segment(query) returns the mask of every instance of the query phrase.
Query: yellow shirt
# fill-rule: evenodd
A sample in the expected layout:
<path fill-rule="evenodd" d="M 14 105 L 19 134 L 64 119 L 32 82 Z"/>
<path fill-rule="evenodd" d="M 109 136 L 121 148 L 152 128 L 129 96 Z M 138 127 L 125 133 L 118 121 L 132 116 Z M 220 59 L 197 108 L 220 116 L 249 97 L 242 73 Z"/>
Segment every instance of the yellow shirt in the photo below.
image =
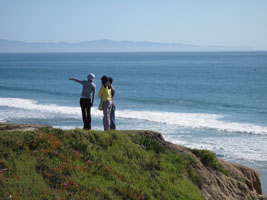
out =
<path fill-rule="evenodd" d="M 111 91 L 112 90 L 107 87 L 109 86 L 105 87 L 102 85 L 98 93 L 98 98 L 99 96 L 102 100 L 102 102 L 109 100 L 113 99 L 112 98 Z"/>

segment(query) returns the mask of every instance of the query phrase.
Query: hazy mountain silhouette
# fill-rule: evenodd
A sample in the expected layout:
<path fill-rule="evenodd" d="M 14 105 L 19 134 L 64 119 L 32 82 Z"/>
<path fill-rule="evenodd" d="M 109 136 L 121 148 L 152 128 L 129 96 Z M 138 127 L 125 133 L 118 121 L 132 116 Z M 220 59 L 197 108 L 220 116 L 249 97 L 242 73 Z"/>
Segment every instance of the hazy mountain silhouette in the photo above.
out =
<path fill-rule="evenodd" d="M 188 44 L 176 43 L 169 43 L 147 42 L 120 41 L 104 40 L 94 40 L 76 43 L 58 42 L 60 43 L 46 43 L 32 42 L 34 43 L 11 40 L 6 40 L 0 39 L 0 52 L 132 52 L 165 51 L 223 51 L 246 50 L 253 50 L 249 47 L 242 47 L 212 46 L 200 46 Z"/>

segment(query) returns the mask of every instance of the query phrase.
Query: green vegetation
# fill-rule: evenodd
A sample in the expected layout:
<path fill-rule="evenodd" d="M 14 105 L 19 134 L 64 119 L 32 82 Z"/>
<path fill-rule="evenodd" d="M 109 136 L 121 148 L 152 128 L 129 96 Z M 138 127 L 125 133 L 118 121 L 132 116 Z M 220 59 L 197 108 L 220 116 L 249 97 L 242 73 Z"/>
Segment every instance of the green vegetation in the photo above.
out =
<path fill-rule="evenodd" d="M 212 152 L 207 150 L 203 150 L 191 149 L 191 152 L 195 154 L 200 160 L 205 167 L 210 168 L 214 170 L 220 171 L 221 172 L 228 176 L 229 176 L 229 172 L 223 168 L 223 167 L 218 161 L 215 154 Z"/>
<path fill-rule="evenodd" d="M 202 193 L 198 187 L 200 184 L 200 179 L 195 170 L 196 160 L 188 154 L 176 153 L 170 151 L 163 147 L 151 136 L 145 136 L 136 131 L 86 131 L 78 129 L 67 131 L 52 129 L 42 129 L 32 132 L 12 132 L 0 131 L 0 199 L 64 199 L 187 199 L 203 199 Z"/>

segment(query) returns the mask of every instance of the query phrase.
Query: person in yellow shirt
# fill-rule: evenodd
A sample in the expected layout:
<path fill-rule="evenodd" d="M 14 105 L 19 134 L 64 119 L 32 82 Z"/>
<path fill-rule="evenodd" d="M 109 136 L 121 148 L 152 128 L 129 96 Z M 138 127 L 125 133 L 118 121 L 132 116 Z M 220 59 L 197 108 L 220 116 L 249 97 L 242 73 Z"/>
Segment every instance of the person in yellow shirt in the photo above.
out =
<path fill-rule="evenodd" d="M 107 76 L 103 76 L 101 79 L 102 85 L 98 93 L 98 97 L 101 98 L 101 102 L 103 102 L 103 122 L 104 130 L 110 130 L 110 123 L 111 125 L 110 117 L 112 105 L 112 101 L 111 88 L 109 83 L 108 78 Z"/>

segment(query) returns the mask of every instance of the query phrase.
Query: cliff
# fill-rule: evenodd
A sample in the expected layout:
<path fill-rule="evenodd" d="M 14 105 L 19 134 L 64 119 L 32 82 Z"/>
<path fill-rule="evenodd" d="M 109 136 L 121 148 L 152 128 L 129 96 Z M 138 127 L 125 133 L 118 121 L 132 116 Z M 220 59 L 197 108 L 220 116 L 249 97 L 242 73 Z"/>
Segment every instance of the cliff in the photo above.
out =
<path fill-rule="evenodd" d="M 247 167 L 217 159 L 213 153 L 205 150 L 193 150 L 165 141 L 160 133 L 149 131 L 86 131 L 78 129 L 67 131 L 52 128 L 47 126 L 36 125 L 0 124 L 0 199 L 213 199 L 219 200 L 250 199 L 267 199 L 262 194 L 260 179 L 257 172 Z"/>

